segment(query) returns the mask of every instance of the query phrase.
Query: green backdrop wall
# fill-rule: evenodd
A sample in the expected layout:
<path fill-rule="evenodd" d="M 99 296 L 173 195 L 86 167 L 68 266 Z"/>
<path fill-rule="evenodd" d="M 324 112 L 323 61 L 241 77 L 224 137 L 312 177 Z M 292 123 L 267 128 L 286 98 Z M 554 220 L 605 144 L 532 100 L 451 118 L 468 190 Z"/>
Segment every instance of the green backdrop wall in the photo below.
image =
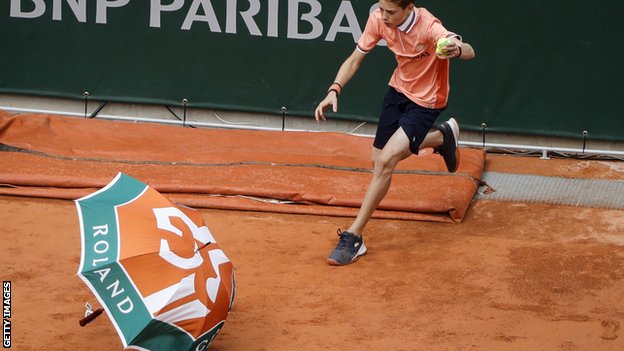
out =
<path fill-rule="evenodd" d="M 82 99 L 84 91 L 89 91 L 93 100 L 179 105 L 185 97 L 191 107 L 278 113 L 285 106 L 289 114 L 311 116 L 341 63 L 353 51 L 374 0 L 5 0 L 0 3 L 0 92 Z M 593 139 L 624 141 L 624 126 L 619 108 L 623 95 L 624 70 L 617 63 L 624 51 L 617 38 L 624 28 L 617 16 L 624 8 L 624 3 L 614 0 L 593 2 L 577 0 L 475 1 L 462 0 L 448 1 L 421 0 L 416 5 L 426 7 L 444 22 L 446 27 L 462 35 L 477 51 L 477 59 L 470 61 L 452 61 L 451 101 L 445 114 L 460 117 L 464 129 L 479 130 L 482 122 L 487 123 L 489 131 L 580 138 L 585 129 Z M 340 110 L 333 118 L 376 121 L 381 99 L 394 66 L 394 57 L 385 47 L 378 47 L 369 56 L 356 76 L 341 95 Z"/>

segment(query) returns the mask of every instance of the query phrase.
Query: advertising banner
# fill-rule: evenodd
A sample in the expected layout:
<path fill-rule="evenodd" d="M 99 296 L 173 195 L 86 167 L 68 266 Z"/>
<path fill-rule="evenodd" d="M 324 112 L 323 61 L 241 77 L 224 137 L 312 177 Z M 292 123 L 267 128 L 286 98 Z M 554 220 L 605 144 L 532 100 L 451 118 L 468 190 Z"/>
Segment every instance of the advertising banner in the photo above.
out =
<path fill-rule="evenodd" d="M 186 98 L 190 107 L 280 114 L 284 106 L 291 115 L 312 116 L 315 107 L 324 96 L 341 63 L 353 50 L 364 28 L 369 13 L 379 5 L 375 0 L 328 1 L 314 0 L 8 0 L 0 2 L 0 92 L 82 99 L 86 90 L 92 100 L 177 105 Z M 482 123 L 486 123 L 489 131 L 533 134 L 580 138 L 585 130 L 591 139 L 624 140 L 624 123 L 619 123 L 617 104 L 622 91 L 618 84 L 624 79 L 624 70 L 613 67 L 612 61 L 623 53 L 621 45 L 614 44 L 610 33 L 619 33 L 623 27 L 616 18 L 623 5 L 613 0 L 592 4 L 586 1 L 537 1 L 523 2 L 486 0 L 477 2 L 463 0 L 451 2 L 426 0 L 415 2 L 435 14 L 448 29 L 458 33 L 476 49 L 477 57 L 470 61 L 453 60 L 451 67 L 451 97 L 445 115 L 458 117 L 465 129 L 479 130 Z M 395 66 L 393 54 L 383 46 L 370 53 L 357 74 L 345 88 L 341 96 L 340 110 L 333 118 L 376 122 L 388 80 Z"/>

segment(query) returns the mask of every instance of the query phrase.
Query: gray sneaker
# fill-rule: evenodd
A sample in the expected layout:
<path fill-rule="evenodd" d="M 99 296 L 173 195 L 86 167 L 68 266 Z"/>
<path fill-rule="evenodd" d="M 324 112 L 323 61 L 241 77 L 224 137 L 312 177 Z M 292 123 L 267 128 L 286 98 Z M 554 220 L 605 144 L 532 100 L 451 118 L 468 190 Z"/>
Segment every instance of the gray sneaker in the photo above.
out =
<path fill-rule="evenodd" d="M 459 163 L 460 156 L 458 148 L 458 140 L 460 131 L 458 123 L 454 118 L 450 118 L 448 121 L 443 123 L 436 127 L 443 135 L 444 139 L 442 145 L 435 149 L 444 159 L 447 169 L 451 173 L 457 170 Z"/>
<path fill-rule="evenodd" d="M 363 242 L 362 237 L 349 232 L 344 232 L 338 229 L 338 235 L 340 238 L 338 243 L 333 251 L 327 260 L 328 264 L 340 266 L 341 265 L 346 265 L 355 261 L 359 255 L 360 256 L 366 253 L 367 249 Z"/>

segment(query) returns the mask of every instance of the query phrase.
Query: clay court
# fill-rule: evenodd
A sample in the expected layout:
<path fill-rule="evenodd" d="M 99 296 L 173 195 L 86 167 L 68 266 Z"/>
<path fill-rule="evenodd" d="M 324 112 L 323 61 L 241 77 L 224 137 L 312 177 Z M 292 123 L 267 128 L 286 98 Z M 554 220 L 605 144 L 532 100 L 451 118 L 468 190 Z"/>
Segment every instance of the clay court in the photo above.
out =
<path fill-rule="evenodd" d="M 248 147 L 236 155 L 219 155 L 239 163 L 214 170 L 219 161 L 197 149 L 196 155 L 152 153 L 146 163 L 146 153 L 177 133 L 191 143 L 187 133 L 210 133 L 204 130 L 56 117 L 30 118 L 40 124 L 32 125 L 5 115 L 0 132 L 0 143 L 7 146 L 0 153 L 0 224 L 2 280 L 12 282 L 12 348 L 16 350 L 120 350 L 123 346 L 106 314 L 84 328 L 79 326 L 87 300 L 97 308 L 97 300 L 75 274 L 80 261 L 80 232 L 73 200 L 98 189 L 121 170 L 147 182 L 173 199 L 200 209 L 204 220 L 234 265 L 237 289 L 235 304 L 210 350 L 624 350 L 624 217 L 621 208 L 575 206 L 529 201 L 499 201 L 476 195 L 483 190 L 477 181 L 485 172 L 621 182 L 624 178 L 623 162 L 574 159 L 550 159 L 494 154 L 462 147 L 462 164 L 456 176 L 445 174 L 439 156 L 426 154 L 406 163 L 401 174 L 397 174 L 385 206 L 370 223 L 364 235 L 369 252 L 352 266 L 332 267 L 324 262 L 336 242 L 336 229 L 348 227 L 370 174 L 366 172 L 369 141 L 322 133 L 313 136 L 328 141 L 316 152 L 302 146 L 301 134 L 280 133 L 267 149 L 259 149 L 252 163 L 241 164 L 250 150 L 259 147 L 253 138 L 264 136 L 252 131 L 237 139 L 226 131 L 210 131 L 212 139 L 195 141 L 208 147 L 220 136 Z M 270 198 L 266 189 L 277 189 L 272 196 L 285 203 L 235 197 L 246 186 L 258 190 L 257 197 Z M 136 128 L 151 132 L 137 143 Z M 329 141 L 337 138 L 343 141 L 338 148 Z M 427 187 L 415 190 L 414 179 Z M 67 123 L 78 123 L 72 128 L 62 128 Z M 237 179 L 226 188 L 226 180 Z M 335 176 L 346 172 L 354 177 Z M 446 201 L 436 200 L 442 192 Z M 205 196 L 218 191 L 222 196 Z M 286 156 L 275 150 L 289 150 Z"/>

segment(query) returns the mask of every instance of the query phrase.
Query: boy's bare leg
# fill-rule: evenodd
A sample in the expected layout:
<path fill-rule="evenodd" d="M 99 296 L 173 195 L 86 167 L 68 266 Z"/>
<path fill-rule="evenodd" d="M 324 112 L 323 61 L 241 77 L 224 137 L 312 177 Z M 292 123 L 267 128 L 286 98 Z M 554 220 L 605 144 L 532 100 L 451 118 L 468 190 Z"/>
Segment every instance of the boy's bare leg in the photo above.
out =
<path fill-rule="evenodd" d="M 374 168 L 373 173 L 373 177 L 369 185 L 357 216 L 353 224 L 349 227 L 348 231 L 357 235 L 361 235 L 363 230 L 377 207 L 386 194 L 390 186 L 393 172 L 399 161 L 404 159 L 410 155 L 409 144 L 409 140 L 402 128 L 399 128 L 385 146 L 383 150 L 375 149 L 373 157 Z"/>
<path fill-rule="evenodd" d="M 327 260 L 330 265 L 345 265 L 354 262 L 360 256 L 366 253 L 367 249 L 363 241 L 362 234 L 365 227 L 376 209 L 387 193 L 391 184 L 392 175 L 398 163 L 412 154 L 409 145 L 409 139 L 403 129 L 399 128 L 390 139 L 382 150 L 374 148 L 372 153 L 373 159 L 373 177 L 368 187 L 357 216 L 347 231 L 343 232 L 338 231 L 340 239 L 336 247 Z M 438 130 L 428 133 L 419 148 L 438 147 L 444 143 L 444 134 Z"/>
<path fill-rule="evenodd" d="M 443 142 L 443 135 L 440 131 L 436 130 L 434 131 L 430 131 L 426 136 L 419 148 L 421 150 L 427 148 L 434 148 L 440 146 Z"/>

